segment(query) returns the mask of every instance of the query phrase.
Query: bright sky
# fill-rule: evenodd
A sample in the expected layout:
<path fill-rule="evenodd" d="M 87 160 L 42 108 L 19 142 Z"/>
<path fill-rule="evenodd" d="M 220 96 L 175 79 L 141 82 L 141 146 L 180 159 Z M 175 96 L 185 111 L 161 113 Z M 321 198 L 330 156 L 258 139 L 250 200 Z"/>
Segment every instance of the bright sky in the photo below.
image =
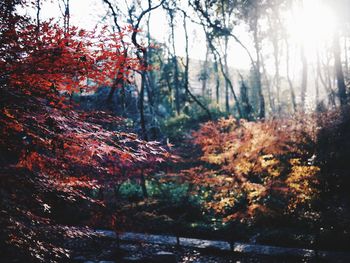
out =
<path fill-rule="evenodd" d="M 335 30 L 339 27 L 340 21 L 340 17 L 346 17 L 350 10 L 350 0 L 300 0 L 292 9 L 281 15 L 282 20 L 284 20 L 286 31 L 289 37 L 290 53 L 290 71 L 291 77 L 295 84 L 297 89 L 300 87 L 301 79 L 301 69 L 300 46 L 304 45 L 309 66 L 308 91 L 309 98 L 314 98 L 315 72 L 316 56 L 317 52 L 324 56 L 331 45 L 332 36 Z M 112 18 L 107 15 L 108 7 L 104 4 L 102 0 L 70 0 L 71 25 L 88 29 L 92 29 L 98 24 L 113 24 Z M 167 14 L 161 7 L 152 11 L 150 24 L 151 36 L 158 41 L 164 43 L 169 43 L 170 31 Z M 188 21 L 189 45 L 189 52 L 192 59 L 204 60 L 206 52 L 206 43 L 204 34 L 201 27 Z M 249 58 L 244 50 L 231 38 L 229 43 L 228 64 L 235 69 L 242 70 L 249 70 L 251 66 Z M 185 56 L 185 42 L 184 33 L 182 25 L 182 18 L 179 14 L 175 24 L 177 25 L 175 31 L 175 44 L 178 56 Z M 267 34 L 267 37 L 262 44 L 265 61 L 265 67 L 269 75 L 273 76 L 275 73 L 274 59 L 272 55 L 272 45 Z M 252 43 L 252 35 L 248 31 L 246 25 L 234 26 L 233 32 L 248 48 L 254 57 L 254 47 Z M 41 19 L 56 18 L 63 17 L 59 7 L 59 0 L 52 3 L 45 3 L 42 8 Z M 280 44 L 283 54 L 280 58 L 280 65 L 279 67 L 281 76 L 286 76 L 286 63 L 284 42 L 280 39 Z M 118 4 L 118 8 L 122 10 L 126 10 L 126 3 L 131 3 L 133 0 L 110 0 Z M 192 10 L 186 8 L 188 0 L 178 0 L 177 4 L 183 6 L 182 10 Z M 188 13 L 190 17 L 196 20 L 196 14 Z M 25 10 L 35 17 L 35 11 Z M 148 2 L 139 0 L 141 3 L 146 4 Z M 144 16 L 144 24 L 148 18 Z M 160 0 L 155 0 L 152 2 L 157 2 Z"/>
<path fill-rule="evenodd" d="M 108 7 L 104 4 L 102 0 L 70 0 L 71 25 L 73 25 L 88 29 L 93 29 L 96 24 L 103 23 L 102 19 L 107 13 Z M 191 58 L 203 60 L 205 59 L 206 49 L 205 37 L 202 31 L 202 28 L 188 21 L 187 23 L 189 36 L 189 49 Z M 170 34 L 167 15 L 163 9 L 159 8 L 152 11 L 150 25 L 152 37 L 160 42 L 168 42 Z M 250 61 L 244 50 L 232 41 L 228 58 L 229 64 L 234 67 L 248 69 L 250 68 Z M 178 18 L 176 22 L 177 26 L 175 32 L 175 45 L 179 56 L 185 56 L 185 44 L 184 31 L 182 27 L 182 18 Z M 47 2 L 42 6 L 41 19 L 44 20 L 50 18 L 62 17 L 58 2 L 60 1 L 54 1 L 54 3 Z M 245 33 L 246 37 L 241 38 L 243 42 L 249 42 L 249 37 Z M 35 10 L 26 10 L 35 17 Z M 187 2 L 183 0 L 184 2 L 179 1 L 179 3 Z M 146 18 L 145 16 L 144 21 L 145 23 Z"/>
<path fill-rule="evenodd" d="M 336 26 L 336 16 L 330 7 L 324 3 L 330 0 L 304 0 L 304 7 L 296 6 L 289 12 L 283 15 L 286 20 L 286 27 L 292 43 L 296 45 L 304 44 L 309 62 L 315 62 L 316 47 L 321 46 L 330 39 Z M 108 7 L 104 4 L 102 0 L 70 0 L 71 25 L 74 25 L 88 29 L 93 29 L 97 23 L 113 23 L 110 17 L 103 21 L 102 20 L 107 14 Z M 168 42 L 170 34 L 167 15 L 161 7 L 152 11 L 150 25 L 152 37 L 161 42 Z M 200 26 L 187 22 L 188 27 L 190 48 L 190 57 L 196 59 L 205 60 L 206 46 L 204 35 Z M 250 69 L 250 61 L 245 51 L 232 39 L 229 47 L 228 62 L 230 66 L 240 69 Z M 185 56 L 185 47 L 184 32 L 182 26 L 182 18 L 179 16 L 176 22 L 177 26 L 175 32 L 175 45 L 179 56 Z M 41 19 L 62 17 L 59 5 L 60 0 L 53 3 L 46 2 L 42 8 Z M 235 26 L 233 33 L 238 36 L 243 43 L 248 46 L 252 54 L 254 53 L 250 35 L 244 26 Z M 298 69 L 300 60 L 298 55 L 292 50 L 291 61 Z M 267 69 L 272 75 L 274 71 L 273 58 L 265 60 Z M 350 0 L 331 0 L 333 4 L 342 2 L 342 5 L 350 6 Z M 118 0 L 118 7 L 123 10 L 126 2 L 132 2 L 129 0 L 124 1 Z M 185 11 L 187 0 L 179 0 L 178 4 L 183 6 Z M 271 46 L 264 46 L 265 51 L 271 52 Z M 187 14 L 195 19 L 197 17 L 193 14 Z"/>

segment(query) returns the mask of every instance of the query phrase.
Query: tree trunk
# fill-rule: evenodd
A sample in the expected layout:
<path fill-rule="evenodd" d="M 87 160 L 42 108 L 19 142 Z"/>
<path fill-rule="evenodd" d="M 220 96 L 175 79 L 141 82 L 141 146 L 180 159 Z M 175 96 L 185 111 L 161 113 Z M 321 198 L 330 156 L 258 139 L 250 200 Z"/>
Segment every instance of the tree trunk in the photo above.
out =
<path fill-rule="evenodd" d="M 146 88 L 148 101 L 148 104 L 151 116 L 154 116 L 154 105 L 153 96 L 155 84 L 154 77 L 154 73 L 151 69 L 150 71 L 148 71 L 146 76 L 148 81 L 147 82 Z M 147 21 L 147 34 L 148 48 L 151 44 L 150 23 L 150 21 L 151 13 L 149 13 Z M 152 55 L 150 51 L 152 50 L 148 49 L 147 56 L 147 62 L 148 64 L 152 64 Z"/>
<path fill-rule="evenodd" d="M 146 72 L 144 71 L 142 71 L 141 76 L 141 85 L 139 99 L 140 118 L 140 122 L 142 135 L 142 138 L 147 141 L 148 139 L 147 133 L 145 116 L 144 109 L 144 97 L 146 81 Z"/>
<path fill-rule="evenodd" d="M 315 82 L 315 98 L 316 110 L 318 107 L 320 102 L 319 99 L 319 80 L 318 75 L 316 75 Z"/>
<path fill-rule="evenodd" d="M 295 93 L 294 87 L 290 76 L 290 51 L 289 44 L 287 39 L 283 39 L 285 40 L 286 50 L 286 75 L 290 90 L 292 106 L 295 114 L 297 110 L 297 107 Z"/>
<path fill-rule="evenodd" d="M 143 170 L 142 169 L 140 176 L 140 178 L 141 182 L 140 182 L 143 195 L 144 198 L 148 198 L 148 192 L 146 186 L 146 181 Z"/>
<path fill-rule="evenodd" d="M 225 36 L 224 43 L 224 69 L 225 73 L 224 73 L 229 79 L 229 74 L 227 58 L 228 40 L 228 36 Z M 225 79 L 225 106 L 226 112 L 228 112 L 230 111 L 229 96 L 229 84 L 226 78 Z"/>
<path fill-rule="evenodd" d="M 323 77 L 323 75 L 321 70 L 321 66 L 319 54 L 317 51 L 317 75 L 323 86 L 329 99 L 329 104 L 334 107 L 336 106 L 334 95 L 334 93 L 328 81 L 328 85 Z"/>
<path fill-rule="evenodd" d="M 348 36 L 345 36 L 344 45 L 344 49 L 345 65 L 345 76 L 348 77 L 349 73 L 348 55 L 348 43 L 347 45 L 348 40 Z"/>
<path fill-rule="evenodd" d="M 40 28 L 40 17 L 41 5 L 40 0 L 36 0 L 36 7 L 37 11 L 36 15 L 37 25 L 37 31 L 39 34 Z"/>
<path fill-rule="evenodd" d="M 304 112 L 305 112 L 305 103 L 307 86 L 308 76 L 308 69 L 307 60 L 305 54 L 305 49 L 304 45 L 302 45 L 301 50 L 302 72 L 302 76 L 301 91 L 301 111 Z"/>
<path fill-rule="evenodd" d="M 338 32 L 335 32 L 333 38 L 333 42 L 334 48 L 333 46 L 334 58 L 334 63 L 336 74 L 337 84 L 338 90 L 338 94 L 341 106 L 345 106 L 347 103 L 346 87 L 344 77 L 341 61 L 341 53 L 340 49 L 339 36 Z"/>
<path fill-rule="evenodd" d="M 256 8 L 256 13 L 254 21 L 253 30 L 254 43 L 256 55 L 255 71 L 256 75 L 256 84 L 258 92 L 259 100 L 259 118 L 264 120 L 265 116 L 265 102 L 264 97 L 262 91 L 261 78 L 260 67 L 260 45 L 258 35 L 258 17 L 257 6 Z"/>
<path fill-rule="evenodd" d="M 264 84 L 266 87 L 269 103 L 271 112 L 274 114 L 275 112 L 275 104 L 274 99 L 271 92 L 271 83 L 268 77 L 268 75 L 267 71 L 265 67 L 265 64 L 263 56 L 261 56 L 260 65 L 261 63 L 262 72 L 265 79 L 265 83 Z"/>
<path fill-rule="evenodd" d="M 207 90 L 208 74 L 208 64 L 209 48 L 207 43 L 206 56 L 205 54 L 205 59 L 202 71 L 204 74 L 205 75 L 201 76 L 202 78 L 202 96 L 205 97 L 207 96 Z"/>
<path fill-rule="evenodd" d="M 275 79 L 276 93 L 277 107 L 277 111 L 279 114 L 281 110 L 280 91 L 280 81 L 279 62 L 279 48 L 278 41 L 275 36 L 273 42 L 273 43 L 274 65 L 275 63 Z"/>
<path fill-rule="evenodd" d="M 216 59 L 215 58 L 214 65 L 214 69 L 216 80 L 216 89 L 215 87 L 216 93 L 216 101 L 217 107 L 220 107 L 220 77 L 218 67 L 218 63 Z"/>
<path fill-rule="evenodd" d="M 65 8 L 64 12 L 63 16 L 64 14 L 64 30 L 65 34 L 68 34 L 69 33 L 70 21 L 70 5 L 69 0 L 63 0 L 64 8 Z"/>
<path fill-rule="evenodd" d="M 242 117 L 248 120 L 251 120 L 251 114 L 252 108 L 249 102 L 247 87 L 244 82 L 243 76 L 240 74 L 241 79 L 240 92 L 240 96 L 242 108 Z"/>
<path fill-rule="evenodd" d="M 171 34 L 172 44 L 173 54 L 174 74 L 174 78 L 175 98 L 175 102 L 176 112 L 178 116 L 180 113 L 180 94 L 179 77 L 179 73 L 177 61 L 175 44 L 174 25 L 174 14 L 171 12 L 175 12 L 173 10 L 169 10 L 170 19 L 171 29 Z"/>

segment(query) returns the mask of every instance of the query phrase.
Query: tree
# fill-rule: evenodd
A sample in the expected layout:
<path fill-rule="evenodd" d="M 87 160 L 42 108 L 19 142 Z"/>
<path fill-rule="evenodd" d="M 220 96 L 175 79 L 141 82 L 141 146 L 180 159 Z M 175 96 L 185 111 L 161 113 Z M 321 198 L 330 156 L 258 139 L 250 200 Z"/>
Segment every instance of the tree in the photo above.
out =
<path fill-rule="evenodd" d="M 181 12 L 183 13 L 183 25 L 185 36 L 185 45 L 186 59 L 184 73 L 183 85 L 187 95 L 195 102 L 197 103 L 199 107 L 205 111 L 208 116 L 209 119 L 211 119 L 211 114 L 208 108 L 198 99 L 193 94 L 190 90 L 189 87 L 189 61 L 190 63 L 189 54 L 189 50 L 188 35 L 187 22 L 187 18 L 188 18 L 185 12 Z"/>
<path fill-rule="evenodd" d="M 40 28 L 27 17 L 19 15 L 15 12 L 17 5 L 29 6 L 25 1 L 7 1 L 0 5 L 1 10 L 0 43 L 0 87 L 1 91 L 0 134 L 0 164 L 2 168 L 0 172 L 1 181 L 0 186 L 1 199 L 0 204 L 0 215 L 2 258 L 9 254 L 17 258 L 21 256 L 27 261 L 54 262 L 69 257 L 70 252 L 64 245 L 64 238 L 87 236 L 91 234 L 90 229 L 64 226 L 66 216 L 60 208 L 69 206 L 86 213 L 88 204 L 102 205 L 100 201 L 92 199 L 89 194 L 91 189 L 108 187 L 143 171 L 151 171 L 168 156 L 164 148 L 154 142 L 145 142 L 123 128 L 123 120 L 103 112 L 82 112 L 77 110 L 70 103 L 68 94 L 82 89 L 91 90 L 100 85 L 112 84 L 115 74 L 128 65 L 129 71 L 124 73 L 123 78 L 127 77 L 131 70 L 143 70 L 136 59 L 114 52 L 121 46 L 121 36 L 106 34 L 105 29 L 100 32 L 89 32 L 72 27 L 67 31 L 56 24 L 48 22 L 40 22 Z M 94 80 L 95 85 L 91 86 L 86 83 L 87 78 Z"/>
<path fill-rule="evenodd" d="M 301 89 L 301 111 L 304 112 L 305 110 L 305 106 L 306 94 L 308 78 L 308 64 L 305 52 L 305 47 L 303 43 L 300 50 L 301 61 L 302 63 L 302 70 Z"/>
<path fill-rule="evenodd" d="M 339 100 L 342 107 L 347 104 L 347 98 L 345 81 L 341 57 L 340 34 L 340 30 L 343 29 L 346 33 L 346 26 L 350 24 L 348 18 L 349 6 L 347 1 L 341 0 L 331 1 L 333 2 L 326 1 L 327 5 L 332 5 L 337 13 L 338 19 L 338 25 L 337 23 L 338 28 L 335 29 L 333 36 L 333 48 L 334 64 L 337 83 Z"/>
<path fill-rule="evenodd" d="M 240 97 L 242 108 L 242 112 L 243 116 L 242 117 L 248 120 L 251 120 L 252 118 L 252 108 L 249 101 L 248 93 L 248 89 L 247 85 L 246 85 L 242 75 L 240 75 L 241 79 L 240 90 Z"/>
<path fill-rule="evenodd" d="M 219 37 L 232 36 L 239 44 L 243 46 L 250 56 L 249 51 L 245 47 L 239 40 L 238 38 L 231 33 L 231 29 L 220 23 L 220 21 L 211 17 L 214 15 L 209 11 L 216 3 L 220 9 L 221 7 L 221 3 L 206 1 L 196 1 L 193 3 L 189 2 L 192 7 L 198 14 L 200 21 L 199 23 L 202 27 L 206 37 L 206 40 L 211 50 L 214 57 L 214 60 L 218 62 L 220 67 L 221 72 L 225 80 L 225 84 L 229 87 L 233 96 L 238 113 L 239 117 L 241 117 L 242 113 L 240 104 L 232 83 L 228 74 L 227 67 L 225 70 L 225 61 L 223 61 L 222 57 L 215 45 L 215 40 Z M 225 100 L 226 109 L 228 110 L 229 104 L 228 98 L 228 94 L 226 91 L 225 95 L 226 99 Z M 228 9 L 232 12 L 232 6 Z M 227 45 L 226 47 L 226 56 L 227 54 Z M 225 52 L 224 54 L 224 60 L 225 58 Z"/>
<path fill-rule="evenodd" d="M 338 92 L 338 94 L 341 106 L 345 106 L 347 103 L 346 85 L 345 84 L 344 75 L 342 67 L 341 56 L 341 51 L 339 41 L 339 34 L 335 31 L 333 38 L 333 44 L 334 64 L 337 82 Z"/>
<path fill-rule="evenodd" d="M 175 99 L 175 107 L 177 115 L 179 115 L 181 110 L 181 98 L 180 94 L 181 92 L 180 88 L 179 73 L 179 69 L 175 44 L 175 37 L 174 26 L 175 28 L 174 21 L 176 13 L 176 9 L 168 7 L 166 7 L 169 16 L 170 22 L 171 33 L 172 53 L 172 60 L 174 67 L 174 73 L 173 77 L 174 79 Z"/>
<path fill-rule="evenodd" d="M 259 97 L 259 111 L 258 116 L 260 119 L 264 119 L 266 114 L 265 109 L 265 99 L 263 93 L 262 86 L 261 67 L 262 69 L 261 60 L 261 41 L 262 39 L 260 35 L 260 27 L 259 23 L 262 16 L 266 10 L 268 3 L 264 1 L 262 2 L 253 0 L 255 1 L 245 1 L 241 3 L 238 7 L 241 13 L 241 18 L 246 21 L 249 26 L 251 33 L 252 31 L 253 45 L 254 43 L 255 61 L 252 57 L 248 51 L 247 51 L 252 63 L 252 66 L 255 72 L 255 77 L 258 99 Z"/>

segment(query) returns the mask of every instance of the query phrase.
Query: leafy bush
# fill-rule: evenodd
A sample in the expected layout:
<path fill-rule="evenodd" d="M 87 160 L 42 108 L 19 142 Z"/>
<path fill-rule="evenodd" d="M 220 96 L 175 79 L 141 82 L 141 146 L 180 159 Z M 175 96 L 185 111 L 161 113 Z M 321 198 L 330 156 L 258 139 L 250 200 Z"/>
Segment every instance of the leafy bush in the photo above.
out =
<path fill-rule="evenodd" d="M 317 190 L 319 167 L 311 163 L 315 152 L 315 137 L 312 132 L 312 127 L 306 131 L 303 121 L 289 120 L 275 120 L 254 122 L 240 121 L 231 118 L 221 119 L 217 122 L 209 122 L 201 126 L 200 130 L 194 133 L 195 143 L 201 147 L 203 153 L 200 158 L 205 164 L 182 172 L 197 186 L 196 191 L 201 190 L 200 187 L 207 186 L 206 196 L 207 200 L 206 204 L 209 209 L 223 216 L 225 220 L 245 220 L 257 218 L 261 216 L 272 216 L 276 214 L 291 213 L 302 207 L 308 206 L 317 194 Z M 308 125 L 313 123 L 308 120 Z"/>

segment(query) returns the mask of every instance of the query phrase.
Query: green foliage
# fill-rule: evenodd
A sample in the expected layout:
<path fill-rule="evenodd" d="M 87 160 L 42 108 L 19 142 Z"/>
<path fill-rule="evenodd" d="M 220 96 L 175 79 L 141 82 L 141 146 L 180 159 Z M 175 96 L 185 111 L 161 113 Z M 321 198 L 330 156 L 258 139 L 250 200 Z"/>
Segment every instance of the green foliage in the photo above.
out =
<path fill-rule="evenodd" d="M 172 182 L 165 182 L 159 183 L 159 180 L 147 180 L 146 187 L 150 198 L 155 198 L 160 200 L 164 200 L 164 202 L 179 203 L 187 196 L 188 186 L 187 184 L 182 184 L 180 185 L 176 183 Z M 141 188 L 138 182 L 132 180 L 128 180 L 130 181 L 125 182 L 121 185 L 119 189 L 118 194 L 122 199 L 135 200 L 143 200 L 142 192 Z"/>
<path fill-rule="evenodd" d="M 165 119 L 161 125 L 161 128 L 164 135 L 173 143 L 179 142 L 179 143 L 184 141 L 184 139 L 189 138 L 192 131 L 199 129 L 200 125 L 204 122 L 208 121 L 207 113 L 202 110 L 197 104 L 194 103 L 186 105 L 184 111 L 187 113 L 181 113 L 180 115 L 172 117 Z M 226 115 L 227 113 L 222 112 L 219 108 L 212 107 L 210 110 L 211 115 L 213 119 L 217 119 Z"/>
<path fill-rule="evenodd" d="M 142 194 L 142 190 L 139 184 L 130 180 L 125 182 L 120 186 L 118 193 L 120 197 L 130 200 L 140 200 L 143 198 Z"/>
<path fill-rule="evenodd" d="M 188 115 L 184 114 L 181 114 L 181 115 L 173 117 L 168 118 L 170 119 L 165 120 L 163 124 L 162 125 L 162 130 L 165 135 L 173 142 L 179 140 L 181 140 L 187 134 L 189 126 L 190 121 L 191 123 L 191 119 Z"/>

